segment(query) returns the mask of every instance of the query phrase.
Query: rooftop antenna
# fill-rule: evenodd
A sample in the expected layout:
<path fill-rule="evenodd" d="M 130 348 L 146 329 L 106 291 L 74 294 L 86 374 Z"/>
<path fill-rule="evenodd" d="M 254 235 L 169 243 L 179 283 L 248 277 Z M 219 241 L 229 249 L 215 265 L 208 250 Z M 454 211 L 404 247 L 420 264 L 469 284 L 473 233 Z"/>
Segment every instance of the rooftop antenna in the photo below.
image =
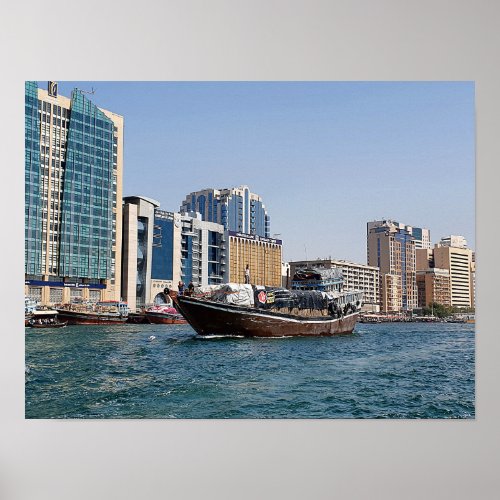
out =
<path fill-rule="evenodd" d="M 307 251 L 306 244 L 304 244 L 304 248 L 306 261 L 306 268 L 308 265 Z"/>

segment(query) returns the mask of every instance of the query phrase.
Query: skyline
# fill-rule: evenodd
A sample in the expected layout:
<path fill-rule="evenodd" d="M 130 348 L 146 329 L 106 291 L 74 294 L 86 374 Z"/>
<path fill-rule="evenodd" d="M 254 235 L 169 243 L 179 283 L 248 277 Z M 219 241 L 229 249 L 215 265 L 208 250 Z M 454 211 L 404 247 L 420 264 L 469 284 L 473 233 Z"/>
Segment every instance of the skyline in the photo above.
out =
<path fill-rule="evenodd" d="M 411 225 L 430 229 L 433 244 L 451 233 L 466 236 L 470 248 L 474 248 L 474 146 L 474 82 L 60 82 L 59 94 L 69 96 L 74 87 L 97 91 L 89 98 L 98 106 L 122 115 L 125 121 L 124 160 L 124 196 L 140 195 L 158 199 L 162 209 L 177 212 L 186 194 L 200 189 L 234 187 L 244 184 L 261 196 L 271 218 L 271 234 L 283 240 L 284 261 L 330 257 L 366 264 L 366 222 L 387 217 Z M 38 82 L 40 88 L 46 88 L 47 82 Z"/>

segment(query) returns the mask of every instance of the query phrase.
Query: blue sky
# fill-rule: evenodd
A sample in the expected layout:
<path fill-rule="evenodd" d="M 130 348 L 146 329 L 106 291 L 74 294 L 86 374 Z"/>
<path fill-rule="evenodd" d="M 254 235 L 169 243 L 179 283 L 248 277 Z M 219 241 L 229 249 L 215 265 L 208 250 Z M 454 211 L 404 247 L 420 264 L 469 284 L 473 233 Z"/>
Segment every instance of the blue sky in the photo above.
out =
<path fill-rule="evenodd" d="M 285 260 L 324 257 L 341 258 L 366 264 L 366 222 L 384 217 L 430 229 L 433 243 L 448 234 L 463 234 L 474 249 L 475 133 L 474 82 L 59 82 L 59 93 L 68 96 L 74 87 L 97 90 L 90 98 L 99 106 L 123 115 L 125 120 L 124 195 L 142 195 L 157 199 L 164 210 L 177 211 L 186 193 L 208 187 L 221 188 L 247 184 L 252 191 L 261 195 L 271 217 L 271 230 L 283 240 Z M 46 88 L 46 82 L 39 82 L 40 88 Z"/>

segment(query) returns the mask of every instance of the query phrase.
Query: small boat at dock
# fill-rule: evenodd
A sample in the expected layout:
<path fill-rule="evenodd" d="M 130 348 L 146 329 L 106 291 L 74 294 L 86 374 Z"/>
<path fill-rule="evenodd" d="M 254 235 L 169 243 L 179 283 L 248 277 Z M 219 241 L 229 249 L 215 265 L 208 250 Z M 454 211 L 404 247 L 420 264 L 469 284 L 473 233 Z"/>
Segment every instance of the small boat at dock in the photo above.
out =
<path fill-rule="evenodd" d="M 147 316 L 146 315 L 145 311 L 141 311 L 143 312 L 130 312 L 128 315 L 127 319 L 127 323 L 140 324 L 149 324 L 150 322 Z"/>
<path fill-rule="evenodd" d="M 177 309 L 168 305 L 156 305 L 147 309 L 145 313 L 146 317 L 150 323 L 155 324 L 186 324 L 187 320 L 183 316 Z"/>
<path fill-rule="evenodd" d="M 29 325 L 33 328 L 41 329 L 56 328 L 61 328 L 66 327 L 68 323 L 67 321 L 61 322 L 55 321 L 57 322 L 50 323 L 52 322 L 44 323 L 39 323 L 33 322 L 33 323 Z"/>
<path fill-rule="evenodd" d="M 69 325 L 109 325 L 124 324 L 127 320 L 129 312 L 128 306 L 125 302 L 117 301 L 105 301 L 96 303 L 74 303 L 61 305 L 57 308 L 57 312 L 60 319 L 68 322 Z"/>

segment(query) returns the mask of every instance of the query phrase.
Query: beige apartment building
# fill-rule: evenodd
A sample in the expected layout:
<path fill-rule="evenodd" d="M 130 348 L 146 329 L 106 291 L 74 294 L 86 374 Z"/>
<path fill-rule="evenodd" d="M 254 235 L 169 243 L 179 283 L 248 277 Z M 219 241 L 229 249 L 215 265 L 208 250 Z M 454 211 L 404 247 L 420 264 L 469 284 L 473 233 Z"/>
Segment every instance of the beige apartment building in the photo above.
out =
<path fill-rule="evenodd" d="M 228 231 L 229 274 L 228 281 L 236 283 L 245 283 L 245 271 L 248 263 L 251 284 L 258 285 L 282 287 L 282 241 L 277 239 L 264 237 L 231 231 Z"/>
<path fill-rule="evenodd" d="M 461 236 L 450 236 L 443 239 L 430 250 L 426 249 L 417 249 L 417 270 L 419 274 L 421 297 L 425 296 L 425 306 L 432 301 L 456 307 L 474 307 L 475 301 L 475 264 L 473 260 L 474 252 L 466 247 L 466 240 Z M 425 285 L 425 294 L 422 290 Z"/>
<path fill-rule="evenodd" d="M 44 305 L 80 300 L 120 300 L 121 276 L 123 146 L 124 121 L 122 116 L 94 105 L 86 92 L 74 88 L 71 98 L 59 95 L 57 82 L 48 82 L 47 90 L 38 88 L 36 82 L 26 82 L 26 94 L 25 225 L 25 295 Z"/>
<path fill-rule="evenodd" d="M 434 261 L 435 267 L 448 270 L 450 274 L 451 298 L 451 305 L 455 307 L 469 308 L 473 306 L 472 273 L 472 249 L 437 245 L 433 248 Z"/>
<path fill-rule="evenodd" d="M 362 312 L 380 312 L 379 270 L 377 267 L 360 264 L 344 260 L 334 259 L 318 259 L 310 261 L 298 261 L 290 262 L 290 276 L 292 277 L 297 269 L 301 268 L 310 267 L 319 269 L 342 268 L 343 277 L 344 281 L 343 286 L 345 291 L 358 290 L 363 291 L 363 301 Z"/>
<path fill-rule="evenodd" d="M 418 303 L 418 307 L 424 307 L 428 306 L 432 303 L 436 303 L 448 306 L 451 306 L 451 297 L 450 274 L 447 269 L 432 268 L 428 268 L 424 270 L 417 270 Z"/>
<path fill-rule="evenodd" d="M 380 271 L 380 303 L 382 311 L 398 313 L 411 311 L 417 307 L 418 297 L 416 278 L 416 263 L 415 240 L 408 230 L 390 221 L 381 221 L 378 226 L 368 222 L 367 250 L 368 265 L 378 267 Z"/>

